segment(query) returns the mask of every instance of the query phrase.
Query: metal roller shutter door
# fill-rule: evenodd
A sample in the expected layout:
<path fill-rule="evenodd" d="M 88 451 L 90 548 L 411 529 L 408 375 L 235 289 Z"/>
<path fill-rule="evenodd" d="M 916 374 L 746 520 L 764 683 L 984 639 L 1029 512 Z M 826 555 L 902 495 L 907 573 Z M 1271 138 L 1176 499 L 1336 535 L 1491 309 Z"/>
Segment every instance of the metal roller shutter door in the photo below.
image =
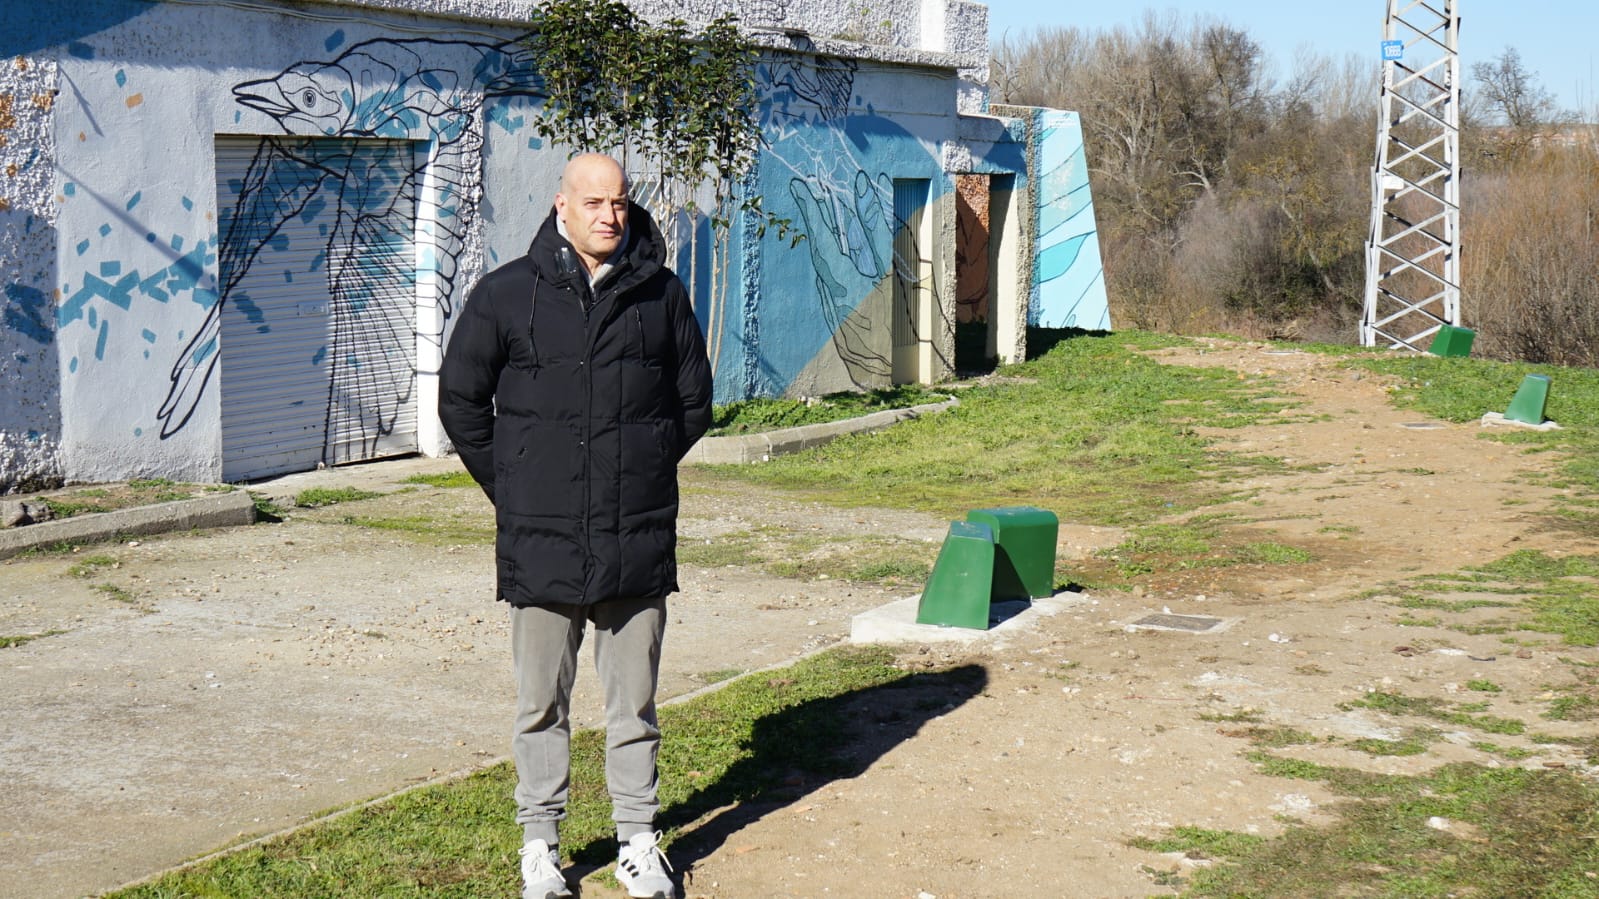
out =
<path fill-rule="evenodd" d="M 409 142 L 285 137 L 219 138 L 216 144 L 223 291 L 219 359 L 223 476 L 231 482 L 412 452 L 417 450 L 416 364 L 415 146 Z"/>

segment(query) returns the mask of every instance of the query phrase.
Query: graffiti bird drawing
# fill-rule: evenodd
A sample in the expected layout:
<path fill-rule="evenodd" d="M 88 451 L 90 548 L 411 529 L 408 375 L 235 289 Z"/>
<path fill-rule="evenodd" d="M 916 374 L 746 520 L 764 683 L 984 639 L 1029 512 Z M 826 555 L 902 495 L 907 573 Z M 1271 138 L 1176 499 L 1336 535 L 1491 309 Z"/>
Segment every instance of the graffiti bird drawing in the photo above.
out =
<path fill-rule="evenodd" d="M 291 138 L 263 138 L 238 186 L 236 207 L 221 214 L 221 295 L 171 370 L 169 392 L 159 411 L 164 439 L 181 430 L 193 414 L 223 352 L 220 342 L 222 314 L 251 266 L 293 218 L 314 215 L 327 244 L 322 253 L 332 326 L 324 357 L 329 361 L 328 435 L 334 419 L 355 417 L 357 429 L 373 441 L 390 431 L 398 409 L 411 400 L 408 371 L 405 385 L 377 385 L 383 409 L 338 409 L 352 394 L 371 395 L 371 383 L 352 391 L 351 378 L 386 376 L 340 370 L 340 361 L 353 358 L 345 344 L 373 339 L 372 330 L 393 329 L 393 319 L 376 315 L 364 285 L 431 275 L 440 312 L 439 333 L 426 335 L 437 342 L 456 302 L 458 272 L 477 218 L 485 100 L 509 96 L 543 97 L 543 82 L 518 39 L 497 43 L 417 39 L 368 41 L 355 45 L 332 61 L 296 63 L 274 77 L 238 84 L 233 90 L 237 103 L 268 116 Z M 406 262 L 368 249 L 407 243 L 422 198 L 431 213 L 420 237 L 424 270 L 372 271 L 373 266 L 403 267 Z M 374 150 L 381 138 L 427 141 L 424 155 L 405 142 Z M 417 337 L 409 332 L 377 337 L 400 342 Z"/>

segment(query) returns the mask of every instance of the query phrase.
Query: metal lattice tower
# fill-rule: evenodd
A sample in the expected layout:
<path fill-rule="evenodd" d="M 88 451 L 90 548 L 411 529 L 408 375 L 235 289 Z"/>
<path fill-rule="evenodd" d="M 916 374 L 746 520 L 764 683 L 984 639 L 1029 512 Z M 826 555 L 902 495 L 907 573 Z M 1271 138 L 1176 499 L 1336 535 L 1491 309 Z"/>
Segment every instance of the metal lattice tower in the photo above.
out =
<path fill-rule="evenodd" d="M 1444 325 L 1460 325 L 1460 177 L 1459 154 L 1460 71 L 1458 48 L 1459 19 L 1456 0 L 1388 0 L 1384 31 L 1381 112 L 1372 184 L 1373 204 L 1367 251 L 1367 278 L 1360 339 L 1363 345 L 1427 350 L 1427 341 Z"/>

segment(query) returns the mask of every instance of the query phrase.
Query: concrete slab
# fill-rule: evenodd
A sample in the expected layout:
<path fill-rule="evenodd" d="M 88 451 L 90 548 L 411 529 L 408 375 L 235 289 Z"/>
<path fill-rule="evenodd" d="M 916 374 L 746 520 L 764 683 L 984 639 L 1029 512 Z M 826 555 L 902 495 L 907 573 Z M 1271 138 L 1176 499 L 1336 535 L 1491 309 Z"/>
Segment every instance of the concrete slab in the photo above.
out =
<path fill-rule="evenodd" d="M 958 405 L 958 399 L 952 398 L 945 401 L 900 409 L 886 410 L 850 419 L 751 434 L 702 438 L 683 459 L 683 464 L 742 464 L 768 461 L 772 458 L 825 444 L 843 435 L 886 428 L 900 421 L 941 412 Z"/>
<path fill-rule="evenodd" d="M 54 520 L 0 531 L 0 559 L 9 558 L 31 549 L 65 543 L 86 544 L 124 537 L 178 531 L 253 524 L 256 512 L 253 497 L 244 489 L 202 497 Z"/>
<path fill-rule="evenodd" d="M 1082 593 L 1058 593 L 1052 596 L 1032 600 L 995 603 L 991 606 L 990 625 L 986 630 L 921 624 L 916 621 L 920 595 L 905 598 L 856 615 L 852 618 L 850 642 L 860 644 L 883 643 L 951 643 L 970 644 L 1001 640 L 1007 637 L 1032 631 L 1041 621 L 1066 610 L 1090 604 L 1089 595 Z"/>

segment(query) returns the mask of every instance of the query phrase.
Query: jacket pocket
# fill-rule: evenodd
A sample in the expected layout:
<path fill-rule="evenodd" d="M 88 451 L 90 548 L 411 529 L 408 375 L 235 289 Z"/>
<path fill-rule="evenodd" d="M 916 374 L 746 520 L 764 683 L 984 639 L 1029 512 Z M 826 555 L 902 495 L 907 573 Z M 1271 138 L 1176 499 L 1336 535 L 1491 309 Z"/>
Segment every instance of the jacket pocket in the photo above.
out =
<path fill-rule="evenodd" d="M 502 513 L 517 516 L 578 520 L 583 515 L 581 482 L 586 455 L 576 423 L 552 423 L 530 422 L 516 431 L 516 440 L 503 442 L 496 440 L 496 509 Z"/>

